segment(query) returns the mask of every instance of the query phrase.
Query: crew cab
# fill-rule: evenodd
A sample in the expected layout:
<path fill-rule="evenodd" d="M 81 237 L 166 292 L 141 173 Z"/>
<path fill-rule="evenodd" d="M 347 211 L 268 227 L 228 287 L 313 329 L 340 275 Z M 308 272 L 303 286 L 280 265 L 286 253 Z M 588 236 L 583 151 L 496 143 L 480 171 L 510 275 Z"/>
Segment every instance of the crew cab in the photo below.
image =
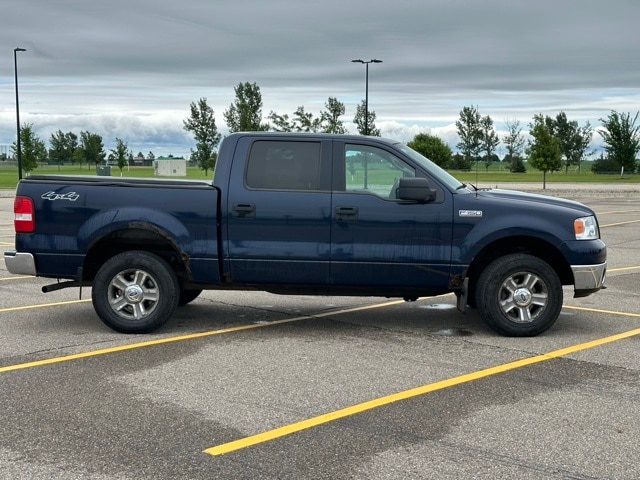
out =
<path fill-rule="evenodd" d="M 204 290 L 237 289 L 296 294 L 399 297 L 408 300 L 454 292 L 459 309 L 476 308 L 484 321 L 500 335 L 534 336 L 548 329 L 558 318 L 563 302 L 563 285 L 572 285 L 576 297 L 590 295 L 604 287 L 606 252 L 594 211 L 579 202 L 500 189 L 478 189 L 464 184 L 401 142 L 369 136 L 250 132 L 228 135 L 221 145 L 212 181 L 202 181 L 51 175 L 32 175 L 18 182 L 15 201 L 15 249 L 3 254 L 9 272 L 58 279 L 43 291 L 91 285 L 92 302 L 101 321 L 119 332 L 150 332 L 162 326 L 179 306 L 191 302 Z"/>

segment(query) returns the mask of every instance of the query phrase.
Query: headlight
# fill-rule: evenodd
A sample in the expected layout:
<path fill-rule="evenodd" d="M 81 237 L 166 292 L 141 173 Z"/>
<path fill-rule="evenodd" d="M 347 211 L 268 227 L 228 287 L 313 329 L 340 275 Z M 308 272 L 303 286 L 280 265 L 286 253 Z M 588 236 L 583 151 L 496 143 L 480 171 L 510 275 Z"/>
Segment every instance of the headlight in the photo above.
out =
<path fill-rule="evenodd" d="M 574 231 L 576 240 L 584 240 L 599 239 L 599 231 L 597 222 L 595 216 L 584 217 L 578 218 L 574 220 Z"/>

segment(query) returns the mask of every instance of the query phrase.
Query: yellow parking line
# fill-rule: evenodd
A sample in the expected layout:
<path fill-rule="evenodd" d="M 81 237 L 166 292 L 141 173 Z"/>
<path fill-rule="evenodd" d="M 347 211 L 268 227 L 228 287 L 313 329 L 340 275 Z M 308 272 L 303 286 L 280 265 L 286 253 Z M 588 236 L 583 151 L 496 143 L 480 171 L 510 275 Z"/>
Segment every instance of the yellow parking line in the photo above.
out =
<path fill-rule="evenodd" d="M 614 223 L 602 225 L 600 225 L 600 228 L 604 228 L 608 227 L 617 226 L 635 223 L 639 223 L 640 221 L 640 220 L 632 220 L 634 221 L 629 221 Z"/>
<path fill-rule="evenodd" d="M 387 302 L 350 308 L 311 315 L 292 318 L 257 324 L 252 324 L 229 328 L 163 338 L 100 349 L 24 363 L 0 367 L 0 373 L 58 363 L 101 355 L 140 348 L 169 343 L 247 330 L 317 318 L 384 307 L 404 303 L 404 299 Z M 87 302 L 91 300 L 76 300 L 35 306 L 15 307 L 0 309 L 1 312 L 74 303 Z"/>
<path fill-rule="evenodd" d="M 640 210 L 621 210 L 619 211 L 614 211 L 600 212 L 596 214 L 599 216 L 603 215 L 616 214 L 637 213 L 640 211 Z"/>
<path fill-rule="evenodd" d="M 354 405 L 247 437 L 208 448 L 203 452 L 214 456 L 221 455 L 279 438 L 294 433 L 350 416 L 385 405 L 476 380 L 519 368 L 553 359 L 583 350 L 635 336 L 640 334 L 640 328 L 583 343 L 488 368 L 410 389 Z M 622 314 L 622 312 L 602 312 Z"/>
<path fill-rule="evenodd" d="M 6 277 L 0 278 L 0 281 L 6 281 L 22 279 L 31 278 L 36 278 L 32 276 L 14 276 L 12 277 Z"/>
<path fill-rule="evenodd" d="M 617 311 L 599 309 L 582 307 L 576 306 L 571 306 L 563 305 L 562 309 L 563 308 L 574 310 L 585 311 L 597 313 L 601 313 L 621 316 L 640 317 L 640 313 L 633 313 Z"/>
<path fill-rule="evenodd" d="M 627 267 L 621 267 L 617 268 L 607 269 L 607 273 L 609 273 L 623 271 L 638 269 L 640 269 L 640 266 L 631 266 Z"/>
<path fill-rule="evenodd" d="M 11 243 L 7 242 L 0 242 L 0 246 L 7 246 L 11 247 L 15 245 L 14 244 L 12 241 Z"/>
<path fill-rule="evenodd" d="M 7 312 L 24 310 L 56 306 L 73 304 L 90 302 L 90 299 L 82 299 L 80 300 L 75 300 L 58 302 L 33 305 L 12 307 L 0 308 L 0 313 Z"/>
<path fill-rule="evenodd" d="M 635 209 L 633 210 L 622 210 L 612 211 L 598 212 L 597 214 L 598 216 L 603 215 L 616 214 L 635 213 L 636 213 L 640 212 L 640 210 Z"/>

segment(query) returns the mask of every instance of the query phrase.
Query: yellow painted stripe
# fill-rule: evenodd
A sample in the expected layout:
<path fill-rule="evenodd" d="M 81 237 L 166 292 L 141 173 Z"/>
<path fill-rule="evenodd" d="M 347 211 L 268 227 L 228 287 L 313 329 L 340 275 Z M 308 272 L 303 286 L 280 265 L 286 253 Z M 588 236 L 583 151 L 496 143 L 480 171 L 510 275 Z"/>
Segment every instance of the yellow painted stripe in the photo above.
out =
<path fill-rule="evenodd" d="M 640 269 L 640 266 L 631 266 L 627 267 L 622 267 L 610 269 L 607 269 L 607 273 L 608 273 L 631 270 Z"/>
<path fill-rule="evenodd" d="M 7 242 L 0 242 L 0 246 L 7 246 L 11 247 L 15 245 L 14 244 L 12 241 L 11 243 Z"/>
<path fill-rule="evenodd" d="M 614 223 L 602 225 L 600 225 L 600 228 L 604 228 L 608 227 L 617 226 L 635 223 L 639 223 L 640 221 L 640 220 L 632 220 L 634 221 L 629 221 Z"/>
<path fill-rule="evenodd" d="M 526 358 L 465 374 L 400 392 L 368 401 L 271 430 L 206 449 L 204 453 L 216 456 L 225 454 L 275 439 L 339 419 L 350 416 L 385 405 L 476 380 L 519 368 L 556 358 L 580 351 L 631 337 L 640 334 L 640 328 L 618 334 L 571 346 L 535 356 Z"/>
<path fill-rule="evenodd" d="M 640 212 L 640 210 L 622 210 L 618 211 L 613 211 L 601 212 L 597 213 L 598 216 L 603 215 L 617 214 L 636 213 Z"/>
<path fill-rule="evenodd" d="M 280 324 L 289 323 L 315 318 L 319 318 L 366 310 L 379 308 L 404 303 L 404 300 L 396 300 L 387 302 L 338 310 L 311 315 L 291 318 L 258 324 L 253 324 L 245 325 L 223 329 L 163 338 L 112 347 L 45 359 L 31 362 L 0 367 L 0 373 L 47 365 L 96 356 L 151 346 L 229 333 L 266 327 Z M 91 300 L 79 300 L 72 302 L 62 302 L 53 304 L 39 305 L 38 307 L 46 306 L 61 305 L 67 303 L 73 303 L 86 302 Z M 14 307 L 7 309 L 0 309 L 0 312 L 31 308 L 35 307 Z"/>
<path fill-rule="evenodd" d="M 621 316 L 640 317 L 640 313 L 633 313 L 617 311 L 598 309 L 590 308 L 575 306 L 568 306 L 564 305 L 563 308 L 574 310 L 582 311 L 586 311 L 590 312 L 608 314 Z"/>
<path fill-rule="evenodd" d="M 56 306 L 67 305 L 73 304 L 90 302 L 90 299 L 84 299 L 80 300 L 76 300 L 58 302 L 24 306 L 18 306 L 14 307 L 0 308 L 0 313 L 7 312 L 25 310 L 41 308 Z"/>
<path fill-rule="evenodd" d="M 6 277 L 0 278 L 0 281 L 6 281 L 23 279 L 30 278 L 36 278 L 33 276 L 14 276 L 12 277 Z"/>

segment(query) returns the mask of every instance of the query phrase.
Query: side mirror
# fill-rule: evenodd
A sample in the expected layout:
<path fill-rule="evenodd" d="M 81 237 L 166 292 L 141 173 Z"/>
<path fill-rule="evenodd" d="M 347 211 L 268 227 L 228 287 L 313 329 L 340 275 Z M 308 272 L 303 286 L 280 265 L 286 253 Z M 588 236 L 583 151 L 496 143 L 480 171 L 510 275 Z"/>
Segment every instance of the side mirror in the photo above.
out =
<path fill-rule="evenodd" d="M 397 198 L 404 200 L 408 200 L 422 202 L 434 201 L 436 197 L 436 193 L 435 189 L 431 188 L 429 182 L 426 178 L 418 177 L 404 177 L 399 179 L 397 194 Z"/>

